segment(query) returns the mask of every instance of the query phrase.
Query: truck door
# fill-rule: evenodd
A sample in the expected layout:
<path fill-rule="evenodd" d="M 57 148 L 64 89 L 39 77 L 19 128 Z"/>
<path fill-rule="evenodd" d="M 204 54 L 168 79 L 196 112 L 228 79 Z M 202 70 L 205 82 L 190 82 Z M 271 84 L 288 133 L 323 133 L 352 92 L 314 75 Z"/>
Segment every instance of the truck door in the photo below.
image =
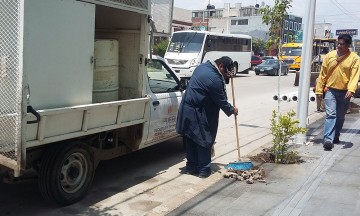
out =
<path fill-rule="evenodd" d="M 178 108 L 181 102 L 182 94 L 180 87 L 180 82 L 179 80 L 170 68 L 164 61 L 157 59 L 153 59 L 147 66 L 149 87 L 148 94 L 151 98 L 150 105 L 150 123 L 148 137 L 145 145 L 149 145 L 177 136 L 175 128 L 177 116 Z"/>

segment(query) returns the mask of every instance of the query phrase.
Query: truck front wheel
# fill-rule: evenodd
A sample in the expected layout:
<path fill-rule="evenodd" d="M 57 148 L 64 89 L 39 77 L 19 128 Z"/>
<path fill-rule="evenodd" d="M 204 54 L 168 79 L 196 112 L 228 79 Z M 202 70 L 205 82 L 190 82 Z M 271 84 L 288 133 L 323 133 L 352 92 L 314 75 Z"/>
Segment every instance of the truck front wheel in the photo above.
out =
<path fill-rule="evenodd" d="M 61 205 L 68 205 L 76 202 L 83 198 L 91 185 L 95 169 L 93 156 L 90 152 L 90 148 L 85 144 L 79 142 L 76 142 L 63 145 L 59 144 L 49 149 L 49 152 L 45 152 L 45 155 L 41 163 L 39 173 L 39 185 L 40 191 L 44 198 L 47 200 L 55 202 Z"/>

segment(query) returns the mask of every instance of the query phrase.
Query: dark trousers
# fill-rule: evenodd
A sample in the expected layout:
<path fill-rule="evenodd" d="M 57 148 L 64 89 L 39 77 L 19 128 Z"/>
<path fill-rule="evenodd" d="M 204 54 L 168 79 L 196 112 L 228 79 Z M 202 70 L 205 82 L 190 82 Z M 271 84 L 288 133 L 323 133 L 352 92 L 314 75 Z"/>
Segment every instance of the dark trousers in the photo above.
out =
<path fill-rule="evenodd" d="M 187 158 L 186 168 L 188 172 L 199 172 L 199 174 L 207 174 L 211 173 L 211 167 L 210 169 L 211 163 L 211 148 L 206 148 L 199 145 L 191 140 L 191 139 L 184 137 L 185 141 Z"/>

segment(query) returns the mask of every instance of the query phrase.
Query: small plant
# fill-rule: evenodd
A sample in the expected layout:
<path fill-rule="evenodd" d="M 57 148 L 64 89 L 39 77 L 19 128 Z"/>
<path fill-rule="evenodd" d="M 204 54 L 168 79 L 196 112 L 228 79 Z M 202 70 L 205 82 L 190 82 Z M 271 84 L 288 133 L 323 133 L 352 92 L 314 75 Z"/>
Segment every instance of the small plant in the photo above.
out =
<path fill-rule="evenodd" d="M 159 42 L 155 44 L 153 48 L 154 54 L 158 55 L 162 57 L 164 57 L 169 41 L 168 39 L 164 39 Z"/>
<path fill-rule="evenodd" d="M 299 127 L 296 125 L 300 122 L 296 119 L 294 119 L 296 113 L 293 110 L 288 112 L 284 115 L 280 114 L 277 115 L 276 111 L 273 110 L 271 121 L 271 132 L 273 136 L 271 152 L 275 155 L 275 163 L 289 163 L 294 161 L 294 159 L 296 163 L 297 152 L 292 151 L 288 153 L 288 145 L 291 138 L 295 135 L 299 133 L 304 133 L 308 130 L 305 128 Z"/>

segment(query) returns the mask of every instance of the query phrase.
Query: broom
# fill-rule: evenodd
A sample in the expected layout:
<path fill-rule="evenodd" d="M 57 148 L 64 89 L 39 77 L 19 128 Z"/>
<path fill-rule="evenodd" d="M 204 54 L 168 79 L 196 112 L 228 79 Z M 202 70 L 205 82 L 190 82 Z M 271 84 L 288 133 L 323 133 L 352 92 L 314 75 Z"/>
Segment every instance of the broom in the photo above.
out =
<path fill-rule="evenodd" d="M 252 168 L 253 166 L 252 162 L 241 162 L 240 153 L 239 137 L 238 132 L 237 115 L 234 115 L 235 121 L 236 138 L 237 148 L 238 158 L 238 162 L 232 162 L 225 166 L 226 169 L 233 170 L 248 170 Z M 236 107 L 235 102 L 234 86 L 233 81 L 233 77 L 231 77 L 231 84 L 233 100 L 233 106 Z"/>

